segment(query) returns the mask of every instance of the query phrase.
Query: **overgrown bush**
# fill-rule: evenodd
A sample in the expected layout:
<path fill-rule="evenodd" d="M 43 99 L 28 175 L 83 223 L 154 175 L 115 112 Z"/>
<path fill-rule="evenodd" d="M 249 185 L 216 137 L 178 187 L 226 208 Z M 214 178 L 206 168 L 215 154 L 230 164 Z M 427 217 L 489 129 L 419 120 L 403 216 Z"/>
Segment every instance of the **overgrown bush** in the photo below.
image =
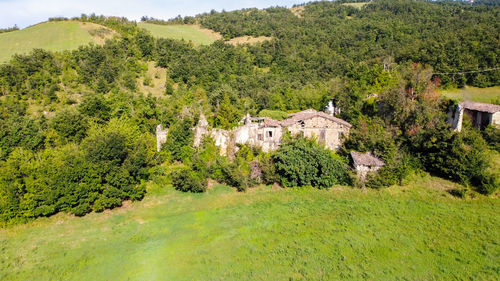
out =
<path fill-rule="evenodd" d="M 411 148 L 418 157 L 421 162 L 424 169 L 429 172 L 465 185 L 470 185 L 476 187 L 477 191 L 486 194 L 490 194 L 498 188 L 498 182 L 494 175 L 490 174 L 489 169 L 491 164 L 486 143 L 477 129 L 472 128 L 465 126 L 461 133 L 453 132 L 446 126 L 433 129 L 428 129 L 417 135 L 409 143 Z"/>
<path fill-rule="evenodd" d="M 292 139 L 282 144 L 273 156 L 273 160 L 276 168 L 276 172 L 279 176 L 280 182 L 283 186 L 291 187 L 300 186 L 312 186 L 318 188 L 329 188 L 337 184 L 349 184 L 349 177 L 347 171 L 347 165 L 339 156 L 321 146 L 312 140 L 301 138 Z"/>
<path fill-rule="evenodd" d="M 202 179 L 197 173 L 188 168 L 184 168 L 176 171 L 171 175 L 172 184 L 176 190 L 186 192 L 201 193 L 206 191 L 206 179 Z"/>
<path fill-rule="evenodd" d="M 500 152 L 500 129 L 492 125 L 489 125 L 482 133 L 483 137 L 487 143 L 490 148 L 497 151 L 498 152 Z"/>
<path fill-rule="evenodd" d="M 112 208 L 120 205 L 123 200 L 139 200 L 143 198 L 146 191 L 141 182 L 147 179 L 151 156 L 141 134 L 130 121 L 111 119 L 107 125 L 94 125 L 88 132 L 88 136 L 83 140 L 81 146 L 73 143 L 53 148 L 48 148 L 41 152 L 36 153 L 18 148 L 0 166 L 0 222 L 9 223 L 29 220 L 42 216 L 48 216 L 61 211 L 67 212 L 80 216 L 92 211 L 102 211 L 107 208 Z"/>

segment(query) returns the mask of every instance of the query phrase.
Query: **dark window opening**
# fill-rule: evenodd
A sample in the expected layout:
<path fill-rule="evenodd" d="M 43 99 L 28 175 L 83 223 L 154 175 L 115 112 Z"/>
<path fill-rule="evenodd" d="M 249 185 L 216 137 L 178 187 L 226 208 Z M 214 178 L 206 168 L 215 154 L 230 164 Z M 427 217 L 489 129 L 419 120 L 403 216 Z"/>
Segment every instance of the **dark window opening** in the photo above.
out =
<path fill-rule="evenodd" d="M 326 134 L 324 130 L 323 129 L 320 133 L 319 141 L 322 145 L 323 144 L 325 143 L 326 135 Z"/>
<path fill-rule="evenodd" d="M 272 138 L 272 135 L 273 137 L 272 131 L 267 131 L 267 137 Z"/>

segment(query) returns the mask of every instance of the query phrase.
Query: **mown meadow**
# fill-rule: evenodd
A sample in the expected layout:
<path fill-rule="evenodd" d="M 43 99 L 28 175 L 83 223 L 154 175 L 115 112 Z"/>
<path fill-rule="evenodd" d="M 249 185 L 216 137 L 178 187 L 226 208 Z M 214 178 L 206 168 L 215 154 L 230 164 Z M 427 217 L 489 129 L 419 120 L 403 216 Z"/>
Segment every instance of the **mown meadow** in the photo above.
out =
<path fill-rule="evenodd" d="M 137 27 L 143 28 L 149 31 L 152 36 L 159 38 L 167 38 L 179 40 L 191 41 L 195 45 L 208 45 L 221 38 L 220 34 L 218 34 L 210 30 L 201 28 L 201 27 L 194 25 L 164 25 L 148 23 L 139 23 Z"/>
<path fill-rule="evenodd" d="M 29 224 L 14 226 L 0 231 L 0 245 L 2 252 L 0 263 L 0 280 L 270 280 L 448 280 L 452 279 L 497 280 L 500 276 L 499 256 L 500 250 L 500 200 L 497 196 L 468 199 L 458 199 L 443 190 L 456 187 L 453 183 L 429 176 L 413 177 L 409 184 L 380 190 L 366 190 L 344 187 L 322 190 L 303 188 L 286 189 L 267 187 L 254 188 L 242 194 L 226 186 L 216 185 L 205 194 L 191 194 L 179 192 L 159 180 L 149 185 L 149 194 L 143 201 L 126 204 L 122 207 L 102 214 L 93 213 L 81 218 L 63 214 L 37 220 Z"/>
<path fill-rule="evenodd" d="M 91 35 L 93 30 L 101 29 L 105 29 L 104 27 L 90 23 L 84 23 L 73 21 L 58 21 L 56 22 L 45 22 L 20 30 L 0 34 L 0 63 L 6 62 L 15 54 L 24 54 L 28 53 L 34 49 L 39 48 L 52 51 L 74 50 L 81 46 L 91 43 L 104 43 L 102 38 Z"/>
<path fill-rule="evenodd" d="M 480 88 L 472 87 L 468 87 L 461 89 L 445 90 L 441 91 L 442 95 L 443 95 L 449 98 L 461 101 L 464 100 L 486 103 L 500 104 L 500 87 L 496 86 L 497 87 Z"/>

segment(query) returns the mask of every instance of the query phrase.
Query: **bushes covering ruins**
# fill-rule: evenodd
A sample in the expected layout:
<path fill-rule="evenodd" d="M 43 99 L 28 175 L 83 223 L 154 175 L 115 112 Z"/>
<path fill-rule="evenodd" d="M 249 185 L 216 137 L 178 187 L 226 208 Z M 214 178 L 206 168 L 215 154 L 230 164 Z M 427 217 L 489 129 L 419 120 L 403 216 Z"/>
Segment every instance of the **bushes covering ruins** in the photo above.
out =
<path fill-rule="evenodd" d="M 347 171 L 347 164 L 337 155 L 320 145 L 314 140 L 310 140 L 301 138 L 292 139 L 282 144 L 272 157 L 275 164 L 276 172 L 279 176 L 280 183 L 284 186 L 292 187 L 299 186 L 311 186 L 323 189 L 327 189 L 335 185 L 345 185 L 349 184 L 349 177 Z"/>
<path fill-rule="evenodd" d="M 273 39 L 253 45 L 233 46 L 220 40 L 210 45 L 195 47 L 188 42 L 154 38 L 125 18 L 84 15 L 74 20 L 99 23 L 121 34 L 101 45 L 91 45 L 63 53 L 35 50 L 29 55 L 15 55 L 10 62 L 0 65 L 0 224 L 25 221 L 63 211 L 79 215 L 114 207 L 128 199 L 137 200 L 143 197 L 149 168 L 160 163 L 174 164 L 185 169 L 171 176 L 175 186 L 182 190 L 204 191 L 208 177 L 243 190 L 256 184 L 311 185 L 323 188 L 336 184 L 348 184 L 345 159 L 349 150 L 372 151 L 386 163 L 385 168 L 367 182 L 367 186 L 378 187 L 400 183 L 409 172 L 419 169 L 472 186 L 483 193 L 492 193 L 498 185 L 486 158 L 484 143 L 477 132 L 452 133 L 444 124 L 446 108 L 433 86 L 453 87 L 468 84 L 482 87 L 500 85 L 499 71 L 446 75 L 434 73 L 459 72 L 497 67 L 500 54 L 497 23 L 500 14 L 497 7 L 468 6 L 454 3 L 377 0 L 358 10 L 332 1 L 307 4 L 300 19 L 286 8 L 209 13 L 173 22 L 196 22 L 220 32 L 227 38 L 243 35 L 267 35 Z M 290 113 L 310 108 L 322 111 L 330 99 L 340 111 L 339 117 L 354 125 L 350 138 L 337 156 L 306 140 L 291 141 L 274 154 L 267 154 L 243 145 L 237 153 L 221 157 L 212 140 L 206 140 L 201 148 L 194 148 L 192 130 L 201 110 L 206 116 L 210 127 L 234 128 L 246 113 L 282 119 Z M 137 83 L 150 76 L 147 61 L 167 69 L 164 79 L 149 79 L 150 85 L 163 90 L 153 94 Z M 152 140 L 158 123 L 170 130 L 164 150 L 157 154 Z M 498 149 L 498 131 L 489 128 L 482 134 L 491 149 Z"/>

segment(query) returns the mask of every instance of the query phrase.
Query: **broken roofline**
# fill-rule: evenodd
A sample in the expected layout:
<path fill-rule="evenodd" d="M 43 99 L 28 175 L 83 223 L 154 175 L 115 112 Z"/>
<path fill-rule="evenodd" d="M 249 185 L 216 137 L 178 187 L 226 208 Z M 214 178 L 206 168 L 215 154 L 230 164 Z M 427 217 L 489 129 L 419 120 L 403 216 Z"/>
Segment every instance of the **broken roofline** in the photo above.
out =
<path fill-rule="evenodd" d="M 354 151 L 351 151 L 350 153 L 356 167 L 357 166 L 362 166 L 377 167 L 381 167 L 385 165 L 385 163 L 377 157 L 370 152 L 364 153 L 365 154 Z"/>
<path fill-rule="evenodd" d="M 475 102 L 467 101 L 465 101 L 459 104 L 466 109 L 470 110 L 483 112 L 492 113 L 500 112 L 500 105 L 491 104 Z"/>
<path fill-rule="evenodd" d="M 323 112 L 319 112 L 313 109 L 308 109 L 303 111 L 291 114 L 290 113 L 290 117 L 284 120 L 280 121 L 267 117 L 249 117 L 253 120 L 262 121 L 264 126 L 273 127 L 287 127 L 296 123 L 296 122 L 303 121 L 316 117 L 324 118 L 345 126 L 351 129 L 352 125 L 349 123 L 341 119 L 334 117 Z"/>

